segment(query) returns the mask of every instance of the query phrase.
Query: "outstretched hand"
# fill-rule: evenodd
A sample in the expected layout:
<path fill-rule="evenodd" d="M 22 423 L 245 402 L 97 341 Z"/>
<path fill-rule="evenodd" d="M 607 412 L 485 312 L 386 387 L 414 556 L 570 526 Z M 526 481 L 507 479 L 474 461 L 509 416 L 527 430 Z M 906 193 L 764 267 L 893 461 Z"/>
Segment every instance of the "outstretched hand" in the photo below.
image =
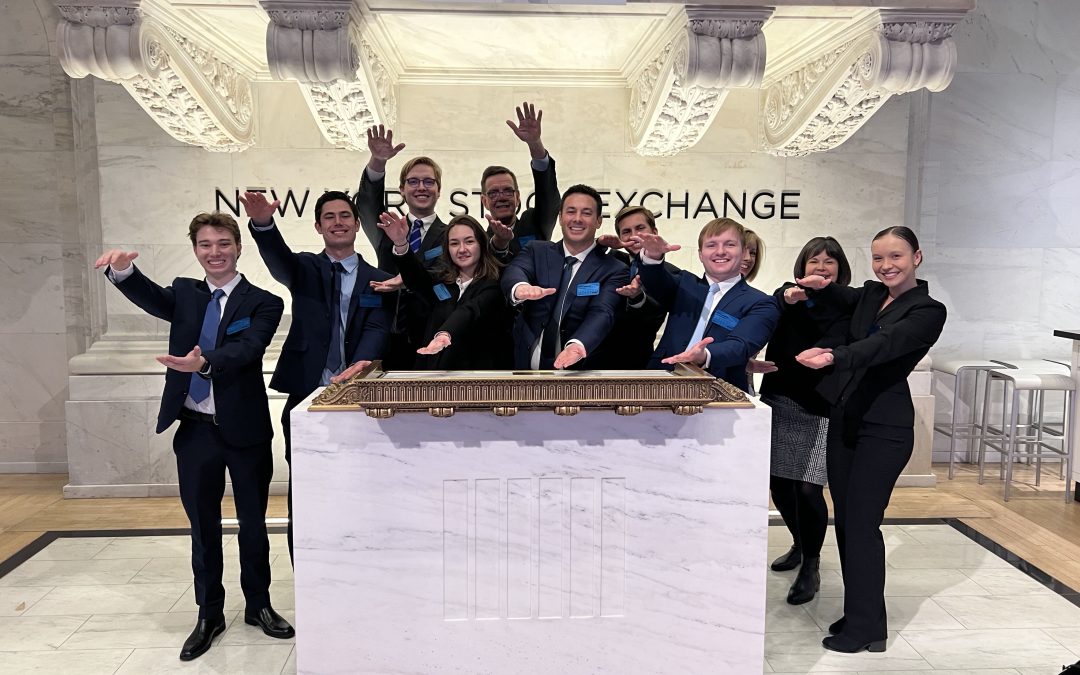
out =
<path fill-rule="evenodd" d="M 370 155 L 368 166 L 375 171 L 385 172 L 386 162 L 397 155 L 406 145 L 402 143 L 395 145 L 393 141 L 393 131 L 382 125 L 372 126 L 367 132 L 367 142 Z"/>
<path fill-rule="evenodd" d="M 705 337 L 682 353 L 663 359 L 662 363 L 671 365 L 679 363 L 690 363 L 694 365 L 700 366 L 704 365 L 706 356 L 706 347 L 713 342 L 713 337 Z"/>
<path fill-rule="evenodd" d="M 340 374 L 331 377 L 330 381 L 335 384 L 343 382 L 348 380 L 366 368 L 371 365 L 372 361 L 368 360 L 361 360 L 344 369 Z"/>
<path fill-rule="evenodd" d="M 552 288 L 545 288 L 532 285 L 524 284 L 517 287 L 514 292 L 514 299 L 519 302 L 542 299 L 542 298 L 556 293 L 558 289 Z"/>
<path fill-rule="evenodd" d="M 621 249 L 625 248 L 625 244 L 623 242 L 618 236 L 610 234 L 605 234 L 597 237 L 597 243 L 611 249 Z"/>
<path fill-rule="evenodd" d="M 747 364 L 746 371 L 749 373 L 764 374 L 775 372 L 779 369 L 778 368 L 773 361 L 751 359 Z"/>
<path fill-rule="evenodd" d="M 812 369 L 820 369 L 832 365 L 835 359 L 830 348 L 823 348 L 815 347 L 803 351 L 796 355 L 796 361 L 805 366 Z"/>
<path fill-rule="evenodd" d="M 197 344 L 186 356 L 177 356 L 167 355 L 155 357 L 157 361 L 171 369 L 189 373 L 199 371 L 205 363 L 205 360 L 201 353 L 201 349 Z"/>
<path fill-rule="evenodd" d="M 616 291 L 620 296 L 632 299 L 639 297 L 642 292 L 642 286 L 640 278 L 640 275 L 635 275 L 630 284 L 617 288 Z"/>
<path fill-rule="evenodd" d="M 246 214 L 256 227 L 264 227 L 269 225 L 272 220 L 275 210 L 277 210 L 280 204 L 280 200 L 275 200 L 271 203 L 267 201 L 265 194 L 261 192 L 248 191 L 239 197 L 239 201 L 243 204 Z"/>
<path fill-rule="evenodd" d="M 681 246 L 677 244 L 668 244 L 664 238 L 659 234 L 646 233 L 631 237 L 631 241 L 642 246 L 641 250 L 643 254 L 653 260 L 662 260 L 666 253 L 680 250 Z"/>
<path fill-rule="evenodd" d="M 378 225 L 386 234 L 395 247 L 399 247 L 408 245 L 409 230 L 410 228 L 409 224 L 405 217 L 388 212 L 383 212 L 379 217 Z"/>
<path fill-rule="evenodd" d="M 417 351 L 418 354 L 427 355 L 435 355 L 451 345 L 451 339 L 449 334 L 445 332 L 438 332 L 433 338 L 426 347 L 419 348 Z"/>
<path fill-rule="evenodd" d="M 567 368 L 582 360 L 587 356 L 585 350 L 578 342 L 572 342 L 563 349 L 556 358 L 554 362 L 554 368 L 559 370 Z"/>
<path fill-rule="evenodd" d="M 521 106 L 515 109 L 518 122 L 516 125 L 510 120 L 505 121 L 517 137 L 529 146 L 531 155 L 535 159 L 541 159 L 546 155 L 546 151 L 541 140 L 541 132 L 542 110 L 537 112 L 534 105 L 524 101 Z"/>
<path fill-rule="evenodd" d="M 492 236 L 491 243 L 494 248 L 500 251 L 505 251 L 514 237 L 514 230 L 489 213 L 484 213 L 492 231 Z"/>
<path fill-rule="evenodd" d="M 377 281 L 373 280 L 369 284 L 372 289 L 379 293 L 388 293 L 401 290 L 404 286 L 400 273 L 394 277 L 383 281 Z"/>
<path fill-rule="evenodd" d="M 808 297 L 805 289 L 798 286 L 793 286 L 786 289 L 785 290 L 783 295 L 785 303 L 791 305 L 807 301 Z"/>
<path fill-rule="evenodd" d="M 803 278 L 795 280 L 797 285 L 807 288 L 818 290 L 823 289 L 831 283 L 831 279 L 826 278 L 819 275 L 809 275 Z"/>
<path fill-rule="evenodd" d="M 112 249 L 104 252 L 95 262 L 95 269 L 101 269 L 105 267 L 110 267 L 115 271 L 124 271 L 129 267 L 134 259 L 138 257 L 138 252 L 127 252 L 117 249 Z"/>

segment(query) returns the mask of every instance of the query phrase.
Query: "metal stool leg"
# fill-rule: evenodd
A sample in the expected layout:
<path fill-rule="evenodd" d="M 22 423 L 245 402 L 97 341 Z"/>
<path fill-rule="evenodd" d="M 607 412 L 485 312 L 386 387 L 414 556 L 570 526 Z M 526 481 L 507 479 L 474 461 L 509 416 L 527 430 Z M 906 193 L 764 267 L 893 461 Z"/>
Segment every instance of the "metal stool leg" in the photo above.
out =
<path fill-rule="evenodd" d="M 1005 429 L 1006 437 L 1005 442 L 1002 444 L 1005 454 L 1003 458 L 1004 480 L 1004 501 L 1009 501 L 1009 494 L 1013 471 L 1013 455 L 1015 451 L 1019 412 L 1019 391 L 1014 386 L 1012 398 L 1012 408 L 1009 417 L 1009 426 Z"/>

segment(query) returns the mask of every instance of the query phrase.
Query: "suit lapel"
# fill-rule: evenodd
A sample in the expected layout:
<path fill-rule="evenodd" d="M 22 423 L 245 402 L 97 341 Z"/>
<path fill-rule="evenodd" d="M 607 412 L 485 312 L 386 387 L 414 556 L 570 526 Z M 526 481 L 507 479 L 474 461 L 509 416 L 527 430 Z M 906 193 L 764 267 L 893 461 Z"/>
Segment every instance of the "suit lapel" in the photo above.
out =
<path fill-rule="evenodd" d="M 740 279 L 732 288 L 725 293 L 717 304 L 709 319 L 719 311 L 723 311 L 748 290 L 748 286 L 744 279 Z"/>
<path fill-rule="evenodd" d="M 440 245 L 447 225 L 437 217 L 429 228 L 422 241 L 421 246 L 421 252 L 425 252 Z"/>

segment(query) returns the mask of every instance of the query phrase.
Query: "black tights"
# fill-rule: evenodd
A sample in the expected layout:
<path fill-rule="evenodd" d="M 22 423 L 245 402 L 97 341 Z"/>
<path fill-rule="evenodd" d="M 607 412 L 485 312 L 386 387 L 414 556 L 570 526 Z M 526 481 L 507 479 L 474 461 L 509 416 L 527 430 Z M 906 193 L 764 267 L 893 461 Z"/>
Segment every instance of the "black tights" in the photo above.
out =
<path fill-rule="evenodd" d="M 801 549 L 804 557 L 818 557 L 826 535 L 828 518 L 828 509 L 823 494 L 823 486 L 803 481 L 771 476 L 770 487 L 772 498 L 793 538 L 794 544 Z"/>

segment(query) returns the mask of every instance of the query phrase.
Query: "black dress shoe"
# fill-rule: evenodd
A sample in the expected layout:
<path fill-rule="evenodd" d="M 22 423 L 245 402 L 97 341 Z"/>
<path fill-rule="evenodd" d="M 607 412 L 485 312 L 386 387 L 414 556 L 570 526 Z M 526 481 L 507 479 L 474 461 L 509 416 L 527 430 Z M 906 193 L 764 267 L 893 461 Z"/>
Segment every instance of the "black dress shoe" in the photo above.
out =
<path fill-rule="evenodd" d="M 884 652 L 886 648 L 886 640 L 866 641 L 857 640 L 843 635 L 833 635 L 823 639 L 822 644 L 827 650 L 843 653 L 857 653 L 862 651 L 877 652 Z"/>
<path fill-rule="evenodd" d="M 794 605 L 798 605 L 806 603 L 812 600 L 820 588 L 820 576 L 819 571 L 820 557 L 805 557 L 799 570 L 798 574 L 787 595 L 787 603 Z"/>
<path fill-rule="evenodd" d="M 828 633 L 831 635 L 836 635 L 842 632 L 846 624 L 846 617 L 842 617 L 831 624 L 828 628 Z"/>
<path fill-rule="evenodd" d="M 772 571 L 786 571 L 794 569 L 800 565 L 802 561 L 802 553 L 799 547 L 793 545 L 789 551 L 772 562 L 771 567 Z"/>
<path fill-rule="evenodd" d="M 271 637 L 283 639 L 292 638 L 295 634 L 293 627 L 282 617 L 269 606 L 256 611 L 245 611 L 245 623 L 251 625 L 259 626 L 265 634 Z"/>
<path fill-rule="evenodd" d="M 226 623 L 223 615 L 215 618 L 205 619 L 199 619 L 194 629 L 184 643 L 179 658 L 183 661 L 191 661 L 204 653 L 211 647 L 214 637 L 225 631 Z"/>

